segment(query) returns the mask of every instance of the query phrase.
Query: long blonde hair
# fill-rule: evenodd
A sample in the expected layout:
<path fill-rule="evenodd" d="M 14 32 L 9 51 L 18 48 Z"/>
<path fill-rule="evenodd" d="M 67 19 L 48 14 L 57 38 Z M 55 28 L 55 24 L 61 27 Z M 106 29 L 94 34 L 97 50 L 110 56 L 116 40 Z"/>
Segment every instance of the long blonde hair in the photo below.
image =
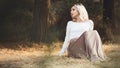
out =
<path fill-rule="evenodd" d="M 82 21 L 90 20 L 89 19 L 88 13 L 85 7 L 83 6 L 85 5 L 80 4 L 76 4 L 73 6 L 76 6 L 80 14 L 80 16 L 79 16 Z"/>

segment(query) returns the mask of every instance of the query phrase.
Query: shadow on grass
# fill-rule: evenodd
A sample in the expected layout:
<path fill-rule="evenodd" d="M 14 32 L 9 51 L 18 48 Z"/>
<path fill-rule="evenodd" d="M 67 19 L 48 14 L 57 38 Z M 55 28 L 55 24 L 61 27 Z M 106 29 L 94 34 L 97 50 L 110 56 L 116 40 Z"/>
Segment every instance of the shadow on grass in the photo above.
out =
<path fill-rule="evenodd" d="M 10 60 L 8 61 L 0 61 L 0 68 L 21 68 L 22 64 L 19 62 L 14 60 Z"/>

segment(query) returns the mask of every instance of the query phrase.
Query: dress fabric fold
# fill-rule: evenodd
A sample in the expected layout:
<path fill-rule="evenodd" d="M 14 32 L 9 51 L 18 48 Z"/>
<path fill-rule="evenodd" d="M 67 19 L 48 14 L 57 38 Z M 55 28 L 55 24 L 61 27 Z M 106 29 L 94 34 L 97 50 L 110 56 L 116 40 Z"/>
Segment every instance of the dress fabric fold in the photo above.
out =
<path fill-rule="evenodd" d="M 71 39 L 70 42 L 68 49 L 68 57 L 81 58 L 86 58 L 91 60 L 92 61 L 100 60 L 101 61 L 105 61 L 107 57 L 106 56 L 103 49 L 101 39 L 97 31 L 95 30 L 90 30 L 92 31 L 87 31 L 85 32 L 78 38 Z"/>

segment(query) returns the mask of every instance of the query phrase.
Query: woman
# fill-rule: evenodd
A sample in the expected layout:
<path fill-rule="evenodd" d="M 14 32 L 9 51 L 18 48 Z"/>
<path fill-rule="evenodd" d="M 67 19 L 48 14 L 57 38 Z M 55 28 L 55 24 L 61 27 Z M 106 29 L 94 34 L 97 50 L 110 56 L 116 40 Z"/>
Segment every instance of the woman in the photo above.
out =
<path fill-rule="evenodd" d="M 89 19 L 88 14 L 85 7 L 81 4 L 75 4 L 71 9 L 71 13 L 72 21 L 69 21 L 67 24 L 66 31 L 66 35 L 65 40 L 62 47 L 60 54 L 60 56 L 63 56 L 66 50 L 68 50 L 68 55 L 69 57 L 80 58 L 87 58 L 91 60 L 92 61 L 103 61 L 107 58 L 106 57 L 103 50 L 102 45 L 102 43 L 99 35 L 97 31 L 95 30 L 93 30 L 94 25 L 93 21 Z"/>

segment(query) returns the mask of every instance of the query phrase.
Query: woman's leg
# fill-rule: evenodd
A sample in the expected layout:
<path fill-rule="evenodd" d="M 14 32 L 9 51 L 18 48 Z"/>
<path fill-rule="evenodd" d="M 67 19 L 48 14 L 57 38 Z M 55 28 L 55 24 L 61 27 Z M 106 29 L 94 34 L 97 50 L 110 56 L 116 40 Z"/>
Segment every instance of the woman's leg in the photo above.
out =
<path fill-rule="evenodd" d="M 69 47 L 68 48 L 68 55 L 69 57 L 80 58 L 85 58 L 86 56 L 86 52 L 84 51 L 86 51 L 85 47 L 86 49 L 85 44 L 85 34 L 83 33 L 80 37 L 76 39 L 76 38 L 71 40 L 70 43 Z"/>
<path fill-rule="evenodd" d="M 91 31 L 87 31 L 85 34 L 85 38 L 86 50 L 87 56 L 90 60 L 95 61 L 93 60 L 97 61 L 95 60 L 101 60 L 101 61 L 105 60 L 105 55 L 103 50 L 102 45 L 101 39 L 97 31 L 95 30 Z"/>

